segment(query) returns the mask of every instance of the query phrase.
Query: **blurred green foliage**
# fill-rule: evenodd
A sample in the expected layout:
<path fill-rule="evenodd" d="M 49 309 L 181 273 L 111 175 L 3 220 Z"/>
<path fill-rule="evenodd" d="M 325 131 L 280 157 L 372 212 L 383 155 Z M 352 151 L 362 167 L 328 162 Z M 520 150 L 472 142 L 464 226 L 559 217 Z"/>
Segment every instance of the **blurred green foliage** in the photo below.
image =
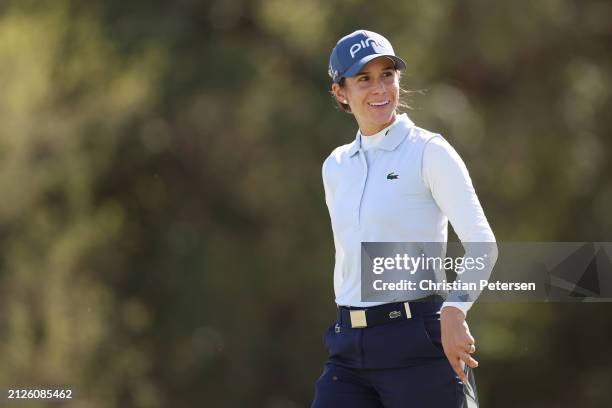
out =
<path fill-rule="evenodd" d="M 320 179 L 320 164 L 335 146 L 349 142 L 356 131 L 353 119 L 335 108 L 328 93 L 327 58 L 338 37 L 361 27 L 384 33 L 410 65 L 401 82 L 409 92 L 410 116 L 421 126 L 444 134 L 465 159 L 486 212 L 499 240 L 609 241 L 612 232 L 611 95 L 612 3 L 592 0 L 544 0 L 535 2 L 314 0 L 133 2 L 56 0 L 52 1 L 6 1 L 0 4 L 0 291 L 0 383 L 3 387 L 64 385 L 74 390 L 77 407 L 250 407 L 287 408 L 307 406 L 325 358 L 321 334 L 334 317 L 332 284 L 333 242 Z M 478 380 L 483 407 L 601 407 L 609 406 L 612 358 L 607 351 L 612 313 L 609 304 L 476 305 L 469 318 L 479 346 Z"/>

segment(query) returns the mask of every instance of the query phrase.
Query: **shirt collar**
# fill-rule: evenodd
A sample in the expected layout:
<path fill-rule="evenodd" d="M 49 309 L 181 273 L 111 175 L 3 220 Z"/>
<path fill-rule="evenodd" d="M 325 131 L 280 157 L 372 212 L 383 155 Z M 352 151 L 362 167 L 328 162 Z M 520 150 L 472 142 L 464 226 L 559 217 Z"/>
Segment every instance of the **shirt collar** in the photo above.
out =
<path fill-rule="evenodd" d="M 391 126 L 387 134 L 374 148 L 382 149 L 388 151 L 393 151 L 403 142 L 410 128 L 414 126 L 414 122 L 404 113 L 397 116 L 395 121 Z M 356 136 L 348 151 L 349 157 L 357 153 L 361 148 L 361 135 L 358 130 Z"/>

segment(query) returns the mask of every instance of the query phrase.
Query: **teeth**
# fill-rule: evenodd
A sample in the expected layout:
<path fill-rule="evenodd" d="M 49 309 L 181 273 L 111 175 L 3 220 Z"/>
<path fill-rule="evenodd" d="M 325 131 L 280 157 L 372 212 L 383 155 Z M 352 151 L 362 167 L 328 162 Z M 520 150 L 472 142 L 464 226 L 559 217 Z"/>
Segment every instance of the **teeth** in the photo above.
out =
<path fill-rule="evenodd" d="M 374 102 L 369 103 L 369 105 L 374 106 L 381 106 L 385 105 L 389 103 L 388 99 L 387 101 L 381 102 L 376 103 Z"/>

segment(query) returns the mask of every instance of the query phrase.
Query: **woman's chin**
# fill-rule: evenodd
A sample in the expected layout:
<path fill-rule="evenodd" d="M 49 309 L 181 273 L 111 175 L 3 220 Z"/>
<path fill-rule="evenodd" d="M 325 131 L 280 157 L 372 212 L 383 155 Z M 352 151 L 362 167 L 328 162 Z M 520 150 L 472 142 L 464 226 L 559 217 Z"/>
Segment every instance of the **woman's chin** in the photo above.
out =
<path fill-rule="evenodd" d="M 394 112 L 392 111 L 388 111 L 390 112 L 378 112 L 375 114 L 371 116 L 372 122 L 379 126 L 384 127 L 388 124 L 393 121 L 394 116 Z"/>

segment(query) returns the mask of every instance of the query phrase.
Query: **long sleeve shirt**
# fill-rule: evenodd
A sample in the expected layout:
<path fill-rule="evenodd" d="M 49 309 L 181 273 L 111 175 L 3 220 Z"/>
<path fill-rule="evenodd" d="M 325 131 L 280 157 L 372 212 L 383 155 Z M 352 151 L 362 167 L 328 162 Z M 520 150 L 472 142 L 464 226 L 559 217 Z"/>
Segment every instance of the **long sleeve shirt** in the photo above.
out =
<path fill-rule="evenodd" d="M 392 125 L 373 136 L 363 136 L 359 131 L 352 143 L 336 148 L 325 161 L 322 168 L 326 203 L 329 209 L 336 251 L 334 274 L 334 287 L 337 304 L 347 306 L 372 306 L 385 302 L 364 302 L 361 298 L 361 242 L 446 242 L 449 219 L 466 250 L 466 257 L 470 255 L 469 242 L 491 242 L 488 269 L 484 275 L 488 278 L 497 256 L 495 238 L 477 197 L 465 164 L 450 144 L 439 135 L 415 126 L 405 113 L 397 116 Z M 473 296 L 468 299 L 459 291 L 450 291 L 444 306 L 456 306 L 466 314 L 474 300 Z M 404 300 L 418 299 L 439 292 L 414 290 Z"/>

